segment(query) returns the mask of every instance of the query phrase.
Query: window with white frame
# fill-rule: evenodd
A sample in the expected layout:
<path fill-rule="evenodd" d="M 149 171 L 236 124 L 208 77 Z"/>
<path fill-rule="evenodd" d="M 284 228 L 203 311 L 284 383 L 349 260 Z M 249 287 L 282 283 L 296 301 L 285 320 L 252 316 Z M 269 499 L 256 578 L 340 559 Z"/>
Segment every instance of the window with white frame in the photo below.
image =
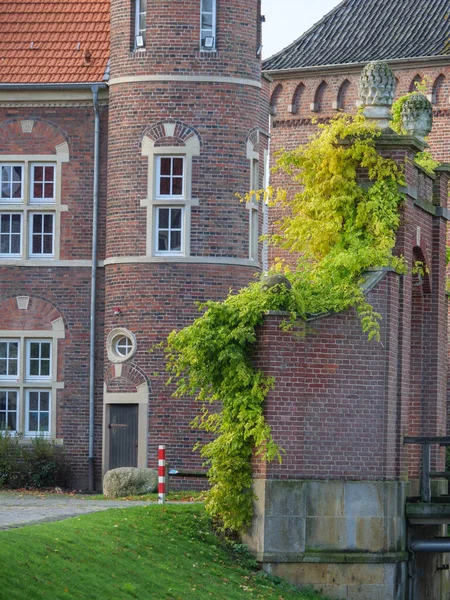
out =
<path fill-rule="evenodd" d="M 201 31 L 200 40 L 202 49 L 211 50 L 216 49 L 216 0 L 201 0 L 201 21 L 200 25 Z"/>
<path fill-rule="evenodd" d="M 12 433 L 21 433 L 29 437 L 40 435 L 51 436 L 52 408 L 52 399 L 55 392 L 56 383 L 53 375 L 56 370 L 54 363 L 53 352 L 54 339 L 47 339 L 27 338 L 24 334 L 17 338 L 12 339 L 0 338 L 0 430 L 8 429 Z"/>
<path fill-rule="evenodd" d="M 134 21 L 135 25 L 134 30 L 135 39 L 134 40 L 134 44 L 135 50 L 143 49 L 146 45 L 146 28 L 147 6 L 147 0 L 135 0 L 135 14 Z"/>
<path fill-rule="evenodd" d="M 155 236 L 157 241 L 157 247 L 156 251 L 158 254 L 175 253 L 181 253 L 183 246 L 183 223 L 184 209 L 181 207 L 156 207 L 156 223 L 157 235 Z"/>
<path fill-rule="evenodd" d="M 184 164 L 185 160 L 183 156 L 156 156 L 157 175 L 156 182 L 156 198 L 165 199 L 178 198 L 176 199 L 184 198 Z"/>
<path fill-rule="evenodd" d="M 53 162 L 34 162 L 27 159 L 23 163 L 13 162 L 0 162 L 0 259 L 51 259 L 55 257 L 55 245 L 56 225 L 55 221 L 57 194 L 57 164 Z"/>

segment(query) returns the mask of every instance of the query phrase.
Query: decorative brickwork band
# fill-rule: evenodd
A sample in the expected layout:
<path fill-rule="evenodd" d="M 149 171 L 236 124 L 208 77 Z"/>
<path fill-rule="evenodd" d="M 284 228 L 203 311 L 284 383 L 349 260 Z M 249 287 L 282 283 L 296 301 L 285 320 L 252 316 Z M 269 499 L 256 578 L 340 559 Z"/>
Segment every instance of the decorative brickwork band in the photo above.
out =
<path fill-rule="evenodd" d="M 165 504 L 166 488 L 165 482 L 166 478 L 165 476 L 166 474 L 165 445 L 159 445 L 158 448 L 158 504 Z"/>

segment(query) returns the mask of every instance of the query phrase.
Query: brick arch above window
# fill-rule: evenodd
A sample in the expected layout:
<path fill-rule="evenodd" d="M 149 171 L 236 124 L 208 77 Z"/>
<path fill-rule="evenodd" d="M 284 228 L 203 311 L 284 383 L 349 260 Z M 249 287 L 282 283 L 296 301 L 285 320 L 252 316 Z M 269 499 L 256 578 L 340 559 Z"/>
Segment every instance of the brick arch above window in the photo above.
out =
<path fill-rule="evenodd" d="M 63 163 L 69 161 L 69 154 L 70 140 L 68 134 L 58 126 L 50 121 L 31 116 L 25 117 L 9 119 L 0 122 L 0 138 L 2 141 L 2 154 L 18 154 L 18 148 L 23 148 L 22 153 L 31 154 L 55 154 L 64 155 Z"/>
<path fill-rule="evenodd" d="M 147 144 L 151 144 L 155 146 L 171 145 L 184 146 L 190 146 L 197 145 L 200 151 L 202 144 L 202 140 L 200 135 L 196 129 L 180 121 L 163 121 L 150 125 L 144 130 L 142 137 L 142 145 Z"/>
<path fill-rule="evenodd" d="M 132 362 L 118 365 L 110 364 L 106 369 L 104 378 L 105 392 L 115 392 L 120 391 L 133 392 L 137 392 L 141 386 L 147 386 L 150 390 L 150 383 L 148 378 L 143 370 L 139 366 Z"/>
<path fill-rule="evenodd" d="M 34 296 L 30 296 L 25 293 L 8 297 L 0 301 L 0 330 L 18 329 L 23 330 L 64 331 L 68 329 L 66 320 L 62 312 L 50 302 L 42 298 Z"/>

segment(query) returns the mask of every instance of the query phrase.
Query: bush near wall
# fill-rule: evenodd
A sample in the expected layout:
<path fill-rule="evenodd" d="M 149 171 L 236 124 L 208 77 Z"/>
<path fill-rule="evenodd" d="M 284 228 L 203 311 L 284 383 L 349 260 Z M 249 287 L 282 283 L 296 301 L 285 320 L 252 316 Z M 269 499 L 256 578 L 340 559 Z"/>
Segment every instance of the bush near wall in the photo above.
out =
<path fill-rule="evenodd" d="M 30 444 L 22 444 L 19 437 L 12 436 L 7 432 L 3 432 L 0 436 L 0 488 L 12 489 L 23 488 L 45 488 L 58 486 L 65 487 L 67 483 L 69 474 L 69 465 L 64 450 L 53 442 L 42 437 L 33 438 Z"/>

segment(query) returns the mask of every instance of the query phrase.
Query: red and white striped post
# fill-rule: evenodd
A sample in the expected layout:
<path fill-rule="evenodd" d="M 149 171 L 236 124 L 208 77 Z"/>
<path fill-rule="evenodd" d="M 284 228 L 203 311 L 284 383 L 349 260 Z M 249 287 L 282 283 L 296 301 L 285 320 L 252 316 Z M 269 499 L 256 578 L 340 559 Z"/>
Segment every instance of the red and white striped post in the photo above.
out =
<path fill-rule="evenodd" d="M 159 445 L 158 448 L 158 504 L 165 504 L 166 488 L 166 470 L 165 449 L 165 445 Z"/>

